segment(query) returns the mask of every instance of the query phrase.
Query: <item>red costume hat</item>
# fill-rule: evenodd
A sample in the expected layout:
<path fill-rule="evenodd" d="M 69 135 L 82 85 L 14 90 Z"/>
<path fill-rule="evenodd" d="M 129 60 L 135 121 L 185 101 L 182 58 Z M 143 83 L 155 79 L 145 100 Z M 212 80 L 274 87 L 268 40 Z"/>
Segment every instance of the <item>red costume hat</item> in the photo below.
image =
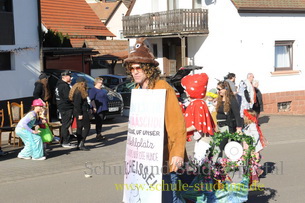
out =
<path fill-rule="evenodd" d="M 208 80 L 209 79 L 206 73 L 199 73 L 201 74 L 188 75 L 184 77 L 181 81 L 181 83 L 185 90 L 191 98 L 196 98 L 198 99 L 203 98 L 205 97 L 207 88 Z"/>
<path fill-rule="evenodd" d="M 181 81 L 182 85 L 190 96 L 192 98 L 196 100 L 191 101 L 184 114 L 187 128 L 193 126 L 194 126 L 199 133 L 206 133 L 210 135 L 214 134 L 215 125 L 211 115 L 205 102 L 203 99 L 205 97 L 208 81 L 208 76 L 205 73 L 190 75 L 184 77 Z M 191 142 L 191 137 L 194 132 L 188 132 L 187 136 L 187 140 Z"/>

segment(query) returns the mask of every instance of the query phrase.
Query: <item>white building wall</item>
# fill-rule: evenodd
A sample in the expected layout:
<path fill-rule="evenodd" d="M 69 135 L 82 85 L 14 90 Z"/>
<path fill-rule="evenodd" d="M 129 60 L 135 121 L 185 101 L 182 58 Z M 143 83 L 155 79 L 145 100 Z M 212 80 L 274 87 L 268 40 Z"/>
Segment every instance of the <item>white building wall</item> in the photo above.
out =
<path fill-rule="evenodd" d="M 14 0 L 13 3 L 14 18 L 15 40 L 15 45 L 0 45 L 0 51 L 11 51 L 11 62 L 14 70 L 4 71 L 0 71 L 0 78 L 1 76 L 0 85 L 0 100 L 6 100 L 19 98 L 28 97 L 32 96 L 34 87 L 34 83 L 37 79 L 41 70 L 39 55 L 38 23 L 38 13 L 37 0 L 30 0 L 24 1 Z"/>
<path fill-rule="evenodd" d="M 299 27 L 305 24 L 305 15 L 297 14 L 286 15 L 272 14 L 238 14 L 236 9 L 230 1 L 216 1 L 218 2 L 207 7 L 209 10 L 209 33 L 207 37 L 192 37 L 188 38 L 188 43 L 189 57 L 194 59 L 194 63 L 204 67 L 203 71 L 209 75 L 209 88 L 216 87 L 217 82 L 214 78 L 221 79 L 229 72 L 234 72 L 237 76 L 236 82 L 246 78 L 247 73 L 251 72 L 255 75 L 255 79 L 260 81 L 260 88 L 263 93 L 281 92 L 286 91 L 304 90 L 305 86 L 304 79 L 305 63 L 302 57 L 305 53 L 304 30 L 300 30 Z M 274 45 L 276 40 L 295 40 L 293 51 L 293 65 L 294 70 L 301 70 L 300 74 L 296 75 L 274 76 L 270 73 L 274 71 Z"/>
<path fill-rule="evenodd" d="M 178 8 L 181 9 L 192 9 L 192 1 L 178 0 Z"/>
<path fill-rule="evenodd" d="M 122 2 L 121 4 L 115 13 L 112 17 L 107 25 L 107 27 L 112 33 L 116 35 L 117 36 L 112 39 L 120 40 L 118 39 L 123 39 L 125 38 L 121 38 L 121 34 L 123 29 L 122 20 L 122 18 L 126 13 L 128 9 L 127 8 Z"/>
<path fill-rule="evenodd" d="M 153 12 L 154 9 L 158 9 L 155 7 L 153 7 L 151 6 L 153 2 L 152 1 L 154 0 L 137 0 L 132 10 L 130 15 L 141 15 L 146 13 L 150 13 Z M 164 2 L 163 3 L 164 5 Z"/>

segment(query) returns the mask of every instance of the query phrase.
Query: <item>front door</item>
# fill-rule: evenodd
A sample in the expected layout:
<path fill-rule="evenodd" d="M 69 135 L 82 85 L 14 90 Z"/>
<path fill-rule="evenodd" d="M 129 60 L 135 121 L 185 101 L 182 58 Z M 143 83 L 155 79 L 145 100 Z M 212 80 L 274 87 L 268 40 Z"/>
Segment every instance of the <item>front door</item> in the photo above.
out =
<path fill-rule="evenodd" d="M 181 43 L 180 38 L 164 38 L 162 39 L 163 49 L 163 54 L 164 74 L 168 76 L 170 75 L 174 75 L 177 71 L 182 65 L 181 56 Z"/>

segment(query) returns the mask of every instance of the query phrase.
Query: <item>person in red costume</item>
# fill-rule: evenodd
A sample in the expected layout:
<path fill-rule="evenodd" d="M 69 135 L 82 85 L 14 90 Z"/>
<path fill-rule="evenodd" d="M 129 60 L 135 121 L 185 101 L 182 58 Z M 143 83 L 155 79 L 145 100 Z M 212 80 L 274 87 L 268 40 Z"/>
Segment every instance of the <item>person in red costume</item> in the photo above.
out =
<path fill-rule="evenodd" d="M 205 159 L 207 150 L 210 148 L 210 143 L 212 140 L 211 136 L 213 136 L 215 131 L 215 125 L 213 119 L 205 102 L 204 99 L 207 90 L 208 78 L 207 74 L 201 73 L 202 74 L 197 74 L 185 76 L 181 81 L 182 86 L 184 87 L 185 91 L 189 97 L 190 103 L 186 109 L 184 115 L 186 123 L 187 133 L 187 141 L 191 141 L 191 137 L 192 135 L 195 141 L 194 156 L 195 159 L 199 164 Z"/>

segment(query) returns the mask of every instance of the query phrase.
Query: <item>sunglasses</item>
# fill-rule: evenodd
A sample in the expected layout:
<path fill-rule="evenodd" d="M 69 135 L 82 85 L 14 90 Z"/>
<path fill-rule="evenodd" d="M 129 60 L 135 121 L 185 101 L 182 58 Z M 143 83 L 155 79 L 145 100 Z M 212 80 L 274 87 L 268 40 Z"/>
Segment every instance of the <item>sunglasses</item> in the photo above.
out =
<path fill-rule="evenodd" d="M 223 89 L 217 88 L 218 92 L 219 91 Z"/>
<path fill-rule="evenodd" d="M 134 72 L 136 70 L 138 72 L 142 71 L 142 68 L 139 66 L 135 67 L 129 67 L 129 71 L 132 72 Z"/>

